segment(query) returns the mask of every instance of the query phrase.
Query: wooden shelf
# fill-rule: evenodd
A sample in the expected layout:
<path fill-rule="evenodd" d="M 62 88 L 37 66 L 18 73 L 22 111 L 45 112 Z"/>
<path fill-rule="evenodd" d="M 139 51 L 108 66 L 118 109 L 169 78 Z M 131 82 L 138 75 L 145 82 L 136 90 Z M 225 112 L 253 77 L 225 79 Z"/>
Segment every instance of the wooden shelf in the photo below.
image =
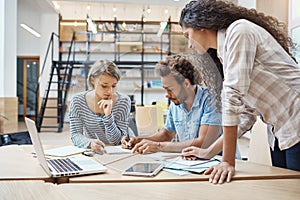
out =
<path fill-rule="evenodd" d="M 159 91 L 160 92 L 165 90 L 162 88 L 144 88 L 144 91 Z M 141 88 L 135 88 L 135 90 L 140 91 L 141 91 Z"/>
<path fill-rule="evenodd" d="M 90 52 L 82 51 L 75 51 L 76 54 L 87 54 L 85 53 L 92 54 L 114 54 L 115 52 L 113 51 L 88 51 Z M 139 54 L 143 53 L 140 51 L 136 51 L 138 52 L 116 52 L 117 55 L 118 54 Z M 153 54 L 157 55 L 161 54 L 161 53 L 165 55 L 169 53 L 167 52 L 149 52 L 145 51 L 144 54 Z M 69 52 L 69 51 L 59 51 L 64 54 L 70 53 Z M 73 51 L 72 51 L 71 54 L 75 52 Z"/>
<path fill-rule="evenodd" d="M 141 41 L 118 41 L 117 40 L 116 45 L 140 45 L 141 47 L 142 43 Z"/>
<path fill-rule="evenodd" d="M 127 25 L 125 30 L 122 25 L 124 22 L 123 20 L 119 21 L 115 19 L 106 21 L 99 20 L 93 21 L 99 29 L 96 35 L 89 31 L 88 26 L 74 27 L 70 26 L 62 27 L 60 29 L 62 47 L 60 53 L 64 55 L 65 58 L 68 52 L 73 32 L 78 33 L 77 39 L 74 46 L 75 51 L 71 52 L 71 55 L 77 58 L 91 62 L 98 58 L 105 59 L 108 57 L 118 65 L 120 69 L 127 71 L 127 70 L 136 69 L 146 72 L 147 69 L 151 70 L 155 70 L 155 66 L 159 59 L 164 59 L 165 57 L 173 52 L 182 52 L 185 47 L 187 49 L 187 41 L 182 34 L 177 22 L 168 21 L 168 28 L 162 32 L 161 38 L 156 36 L 160 28 L 160 21 L 151 21 L 143 22 L 143 20 L 135 21 L 125 21 L 126 25 Z M 125 76 L 121 79 L 128 82 L 131 82 L 139 81 L 140 82 L 160 80 L 160 77 L 154 77 L 156 73 L 141 73 L 140 76 L 126 72 L 127 77 Z M 158 84 L 153 88 L 144 88 L 144 92 L 163 92 L 164 88 L 157 88 Z M 128 89 L 124 88 L 118 88 L 121 90 L 130 92 L 142 90 L 137 84 Z M 72 20 L 62 20 L 59 22 L 72 22 Z M 143 105 L 143 94 L 141 91 L 141 102 Z M 184 47 L 180 46 L 184 43 Z"/>

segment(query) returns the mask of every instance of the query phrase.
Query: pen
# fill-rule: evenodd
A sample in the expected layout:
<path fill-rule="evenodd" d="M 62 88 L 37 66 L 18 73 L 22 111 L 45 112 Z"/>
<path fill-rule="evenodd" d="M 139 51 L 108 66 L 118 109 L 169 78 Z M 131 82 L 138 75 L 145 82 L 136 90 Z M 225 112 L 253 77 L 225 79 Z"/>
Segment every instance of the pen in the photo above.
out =
<path fill-rule="evenodd" d="M 128 143 L 130 141 L 130 137 L 128 132 L 125 139 L 125 140 L 127 144 L 127 148 L 130 149 L 131 149 Z"/>
<path fill-rule="evenodd" d="M 106 153 L 105 147 L 102 143 L 101 146 L 99 153 L 101 154 Z M 97 134 L 95 132 L 95 135 L 97 139 L 98 140 L 102 142 L 99 138 Z"/>

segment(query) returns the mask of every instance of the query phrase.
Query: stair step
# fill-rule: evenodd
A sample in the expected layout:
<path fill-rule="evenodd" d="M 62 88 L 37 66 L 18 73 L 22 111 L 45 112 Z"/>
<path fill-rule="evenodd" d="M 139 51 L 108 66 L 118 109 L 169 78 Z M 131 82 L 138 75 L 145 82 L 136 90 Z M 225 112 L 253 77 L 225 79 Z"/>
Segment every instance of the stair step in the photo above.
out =
<path fill-rule="evenodd" d="M 54 109 L 57 109 L 59 107 L 55 106 L 48 106 L 44 108 Z"/>
<path fill-rule="evenodd" d="M 71 61 L 56 61 L 52 60 L 52 63 L 50 75 L 50 79 L 48 82 L 48 87 L 45 92 L 40 110 L 38 129 L 44 128 L 48 128 L 57 129 L 58 133 L 62 131 L 63 124 L 61 124 L 63 120 L 66 109 L 65 103 L 67 94 L 70 87 L 72 73 L 74 66 L 75 62 Z M 49 99 L 48 98 L 51 91 L 53 94 L 57 93 L 57 103 L 53 103 L 47 104 Z M 45 112 L 48 108 L 50 112 L 45 117 Z M 43 118 L 46 122 L 45 126 L 42 126 Z M 55 126 L 52 125 L 51 121 L 57 121 L 53 123 Z M 52 111 L 56 111 L 53 109 L 57 109 L 57 113 Z M 56 115 L 59 114 L 59 116 Z M 77 63 L 80 64 L 82 63 Z M 46 124 L 49 123 L 51 124 Z"/>
<path fill-rule="evenodd" d="M 43 116 L 43 118 L 57 118 L 57 119 L 61 117 L 57 116 Z"/>
<path fill-rule="evenodd" d="M 45 90 L 45 91 L 49 91 L 50 93 L 50 91 L 54 92 L 59 91 L 66 91 L 66 88 L 64 88 L 60 90 L 56 89 Z"/>
<path fill-rule="evenodd" d="M 52 81 L 52 83 L 65 83 L 66 84 L 70 82 L 68 81 Z M 49 81 L 48 82 L 49 84 Z"/>
<path fill-rule="evenodd" d="M 59 128 L 59 126 L 41 126 L 41 128 Z"/>

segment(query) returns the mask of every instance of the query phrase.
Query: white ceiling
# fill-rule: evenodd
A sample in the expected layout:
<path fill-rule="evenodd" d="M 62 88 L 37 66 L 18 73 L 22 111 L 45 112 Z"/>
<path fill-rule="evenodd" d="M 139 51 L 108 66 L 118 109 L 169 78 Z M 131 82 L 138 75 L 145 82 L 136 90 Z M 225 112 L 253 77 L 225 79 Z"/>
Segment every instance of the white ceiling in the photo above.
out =
<path fill-rule="evenodd" d="M 154 20 L 154 21 L 167 19 L 169 15 L 172 20 L 178 20 L 181 10 L 190 0 L 125 0 L 18 0 L 20 1 L 24 1 L 33 7 L 35 7 L 38 12 L 43 13 L 60 13 L 63 19 L 85 19 L 87 14 L 93 19 L 99 19 L 104 20 L 113 19 L 115 15 L 118 19 L 122 20 L 126 19 L 131 20 L 136 20 L 141 18 L 142 14 L 149 20 Z M 151 7 L 151 13 L 150 15 L 143 11 L 150 7 Z M 60 6 L 60 10 L 56 10 L 53 2 L 55 2 Z M 117 8 L 118 11 L 117 14 L 112 12 L 113 7 Z M 129 10 L 134 10 L 137 12 L 125 12 Z M 91 7 L 90 11 L 87 11 L 87 7 Z M 170 12 L 166 14 L 163 14 L 166 10 Z M 239 0 L 228 0 L 233 2 Z"/>
<path fill-rule="evenodd" d="M 85 19 L 87 14 L 93 19 L 99 19 L 104 20 L 113 19 L 115 15 L 117 18 L 122 20 L 126 19 L 131 20 L 135 20 L 140 19 L 144 10 L 146 11 L 148 7 L 151 7 L 151 14 L 147 14 L 147 12 L 145 12 L 147 20 L 155 20 L 153 21 L 169 19 L 168 18 L 169 15 L 173 20 L 177 20 L 179 16 L 181 9 L 191 0 L 181 0 L 177 1 L 171 0 L 25 0 L 27 1 L 31 1 L 35 3 L 35 5 L 40 4 L 38 5 L 44 8 L 41 8 L 42 12 L 51 12 L 55 12 L 60 13 L 63 19 Z M 59 9 L 55 10 L 54 2 L 59 5 Z M 112 13 L 113 7 L 118 11 L 116 13 Z M 164 15 L 166 9 L 168 9 L 169 13 Z M 86 9 L 90 6 L 90 10 Z M 132 12 L 133 9 L 137 12 Z M 128 10 L 132 10 L 129 13 Z"/>
<path fill-rule="evenodd" d="M 154 5 L 160 5 L 177 6 L 183 6 L 189 2 L 191 1 L 189 0 L 180 0 L 176 1 L 172 0 L 54 0 L 58 2 L 61 1 L 65 1 L 80 2 L 84 2 L 89 3 L 87 2 L 96 3 L 112 3 L 129 4 L 137 4 Z M 47 0 L 49 1 L 51 0 Z"/>
<path fill-rule="evenodd" d="M 162 5 L 169 6 L 182 7 L 187 4 L 190 0 L 144 0 L 21 0 L 23 1 L 27 1 L 31 3 L 32 5 L 37 6 L 39 7 L 41 12 L 53 12 L 55 11 L 54 6 L 52 2 L 55 1 L 59 3 L 60 2 L 67 2 L 82 3 L 87 3 L 85 4 L 92 3 L 99 3 L 99 4 L 103 3 L 114 4 L 112 3 L 121 4 L 126 4 L 145 5 Z M 235 3 L 239 0 L 228 0 Z"/>
<path fill-rule="evenodd" d="M 105 3 L 112 4 L 114 3 L 119 4 L 126 4 L 145 5 L 158 5 L 175 6 L 182 7 L 187 4 L 191 0 L 175 0 L 177 1 L 171 0 L 27 0 L 25 1 L 29 1 L 40 8 L 42 12 L 51 12 L 55 11 L 54 4 L 53 6 L 53 1 L 60 3 L 61 2 L 71 2 L 75 4 L 80 3 L 86 4 L 91 3 L 97 3 L 101 4 Z"/>

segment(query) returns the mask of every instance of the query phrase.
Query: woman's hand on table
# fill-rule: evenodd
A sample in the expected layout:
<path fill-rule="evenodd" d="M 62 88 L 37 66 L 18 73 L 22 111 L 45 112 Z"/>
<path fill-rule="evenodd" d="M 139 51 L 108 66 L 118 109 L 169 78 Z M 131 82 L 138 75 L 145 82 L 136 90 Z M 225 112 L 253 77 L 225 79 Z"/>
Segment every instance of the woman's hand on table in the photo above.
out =
<path fill-rule="evenodd" d="M 227 162 L 222 162 L 217 165 L 211 167 L 203 173 L 206 174 L 204 175 L 210 174 L 209 182 L 216 184 L 218 183 L 221 184 L 225 182 L 230 182 L 233 176 L 234 176 L 235 170 L 234 166 L 231 165 Z"/>

